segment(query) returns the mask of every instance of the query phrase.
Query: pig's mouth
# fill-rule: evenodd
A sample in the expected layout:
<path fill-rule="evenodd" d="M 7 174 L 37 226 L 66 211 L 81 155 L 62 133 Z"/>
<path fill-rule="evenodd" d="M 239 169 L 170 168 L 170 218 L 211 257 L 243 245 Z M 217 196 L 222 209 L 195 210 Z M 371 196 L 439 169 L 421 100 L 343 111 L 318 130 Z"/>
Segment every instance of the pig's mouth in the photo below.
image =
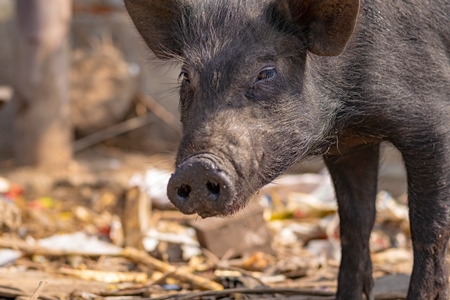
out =
<path fill-rule="evenodd" d="M 189 157 L 180 164 L 170 178 L 167 189 L 167 193 L 170 200 L 183 214 L 192 214 L 197 213 L 203 218 L 214 216 L 224 216 L 234 214 L 239 208 L 237 197 L 236 188 L 234 184 L 236 175 L 233 167 L 215 155 L 207 153 Z"/>

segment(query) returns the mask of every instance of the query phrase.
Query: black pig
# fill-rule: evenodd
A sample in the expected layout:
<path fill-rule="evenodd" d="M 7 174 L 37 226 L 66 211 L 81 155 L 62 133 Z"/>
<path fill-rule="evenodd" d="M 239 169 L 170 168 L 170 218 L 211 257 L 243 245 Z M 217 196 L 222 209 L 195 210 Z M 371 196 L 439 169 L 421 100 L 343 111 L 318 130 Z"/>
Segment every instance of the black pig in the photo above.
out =
<path fill-rule="evenodd" d="M 126 6 L 138 30 L 152 51 L 160 58 L 182 63 L 180 95 L 180 108 L 184 134 L 177 157 L 177 168 L 168 185 L 169 199 L 185 214 L 197 213 L 202 217 L 231 215 L 243 207 L 250 196 L 300 159 L 310 155 L 322 155 L 334 181 L 338 201 L 341 224 L 342 258 L 338 281 L 337 299 L 373 299 L 372 269 L 368 242 L 374 219 L 380 142 L 389 141 L 402 152 L 407 171 L 411 228 L 414 253 L 414 265 L 407 299 L 448 299 L 448 275 L 445 259 L 450 227 L 450 0 L 283 0 L 125 0 Z"/>

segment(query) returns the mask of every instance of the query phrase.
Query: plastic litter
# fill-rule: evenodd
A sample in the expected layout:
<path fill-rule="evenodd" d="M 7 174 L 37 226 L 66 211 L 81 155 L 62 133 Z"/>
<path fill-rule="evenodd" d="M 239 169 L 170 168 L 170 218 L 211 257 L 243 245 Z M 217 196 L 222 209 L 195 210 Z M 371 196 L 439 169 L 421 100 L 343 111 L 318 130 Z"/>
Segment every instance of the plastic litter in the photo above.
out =
<path fill-rule="evenodd" d="M 170 171 L 152 168 L 143 173 L 137 173 L 132 176 L 129 181 L 128 185 L 131 187 L 136 186 L 140 188 L 141 192 L 147 193 L 151 199 L 154 207 L 159 208 L 165 208 L 171 203 L 167 197 L 167 184 L 170 178 Z"/>
<path fill-rule="evenodd" d="M 90 236 L 83 232 L 75 232 L 77 233 L 69 234 L 55 235 L 47 238 L 41 239 L 37 242 L 40 246 L 48 249 L 57 250 L 80 253 L 95 255 L 116 255 L 121 253 L 123 249 L 122 248 L 100 240 L 95 236 Z"/>

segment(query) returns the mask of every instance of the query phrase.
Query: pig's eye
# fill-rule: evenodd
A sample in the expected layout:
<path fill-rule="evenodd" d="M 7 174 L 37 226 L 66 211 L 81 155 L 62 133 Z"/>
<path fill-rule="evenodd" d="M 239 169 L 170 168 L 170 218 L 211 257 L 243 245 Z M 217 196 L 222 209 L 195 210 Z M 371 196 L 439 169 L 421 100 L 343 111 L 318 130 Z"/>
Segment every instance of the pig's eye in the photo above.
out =
<path fill-rule="evenodd" d="M 259 81 L 264 81 L 272 79 L 276 77 L 277 73 L 275 69 L 276 68 L 271 67 L 267 67 L 262 70 L 261 71 L 258 75 L 257 79 L 257 83 Z"/>
<path fill-rule="evenodd" d="M 188 83 L 190 83 L 190 79 L 189 74 L 185 69 L 181 69 L 183 70 L 181 71 L 178 79 L 183 82 Z"/>

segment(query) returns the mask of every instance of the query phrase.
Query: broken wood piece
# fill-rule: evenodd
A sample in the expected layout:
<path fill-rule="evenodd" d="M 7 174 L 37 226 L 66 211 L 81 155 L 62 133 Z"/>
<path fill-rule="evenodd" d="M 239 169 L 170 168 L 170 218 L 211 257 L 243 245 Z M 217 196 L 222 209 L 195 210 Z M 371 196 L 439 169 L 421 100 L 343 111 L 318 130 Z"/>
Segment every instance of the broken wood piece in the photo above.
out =
<path fill-rule="evenodd" d="M 187 282 L 192 284 L 197 288 L 205 290 L 223 290 L 223 286 L 215 282 L 200 276 L 189 273 L 186 272 L 162 261 L 156 259 L 148 255 L 146 252 L 137 250 L 132 248 L 126 248 L 122 253 L 123 256 L 127 258 L 136 262 L 141 263 L 159 271 L 164 273 L 171 272 L 170 276 L 184 282 Z"/>
<path fill-rule="evenodd" d="M 22 213 L 20 209 L 14 201 L 9 201 L 0 197 L 0 230 L 14 231 L 18 229 L 22 223 L 22 219 L 21 215 Z"/>
<path fill-rule="evenodd" d="M 145 193 L 141 192 L 138 187 L 133 187 L 128 189 L 125 195 L 125 201 L 121 219 L 125 237 L 125 246 L 135 248 L 139 250 L 144 250 L 142 240 L 143 238 L 150 228 L 150 220 L 151 202 L 149 196 Z"/>

